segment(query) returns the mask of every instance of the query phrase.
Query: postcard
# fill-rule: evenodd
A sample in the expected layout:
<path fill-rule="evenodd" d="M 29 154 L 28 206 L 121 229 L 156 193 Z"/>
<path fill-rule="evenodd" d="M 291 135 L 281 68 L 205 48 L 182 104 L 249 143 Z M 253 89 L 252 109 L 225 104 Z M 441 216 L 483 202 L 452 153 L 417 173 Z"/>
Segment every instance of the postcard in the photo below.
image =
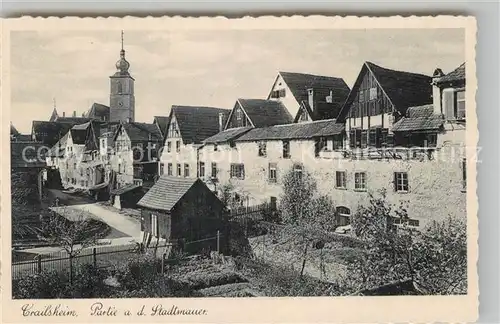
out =
<path fill-rule="evenodd" d="M 2 154 L 1 159 L 2 321 L 6 323 L 180 322 L 184 323 L 291 322 L 473 322 L 478 317 L 478 237 L 476 163 L 478 133 L 476 109 L 476 19 L 467 16 L 387 17 L 268 16 L 236 18 L 215 17 L 109 18 L 24 18 L 2 20 L 1 45 Z"/>

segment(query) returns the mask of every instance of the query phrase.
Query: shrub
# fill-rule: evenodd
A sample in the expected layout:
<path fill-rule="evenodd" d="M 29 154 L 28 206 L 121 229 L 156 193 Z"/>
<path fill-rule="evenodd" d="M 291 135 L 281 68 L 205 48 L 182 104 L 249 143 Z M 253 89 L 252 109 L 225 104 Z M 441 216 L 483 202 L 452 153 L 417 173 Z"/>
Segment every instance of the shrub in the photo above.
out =
<path fill-rule="evenodd" d="M 66 297 L 68 293 L 68 285 L 69 279 L 66 274 L 53 271 L 46 271 L 39 274 L 30 275 L 16 282 L 13 282 L 13 299 L 38 299 L 61 298 Z"/>
<path fill-rule="evenodd" d="M 71 294 L 73 298 L 101 298 L 106 297 L 109 289 L 104 282 L 108 275 L 108 271 L 101 269 L 95 268 L 91 265 L 85 263 L 84 265 L 77 267 L 73 277 L 73 283 L 71 286 Z"/>

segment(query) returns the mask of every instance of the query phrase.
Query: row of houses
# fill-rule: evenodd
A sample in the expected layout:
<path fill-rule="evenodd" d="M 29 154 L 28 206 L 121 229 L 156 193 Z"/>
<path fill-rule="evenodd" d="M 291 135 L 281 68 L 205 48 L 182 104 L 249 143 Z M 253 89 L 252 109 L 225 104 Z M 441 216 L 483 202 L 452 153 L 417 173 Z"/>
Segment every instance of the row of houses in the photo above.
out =
<path fill-rule="evenodd" d="M 397 205 L 405 202 L 416 224 L 448 215 L 465 215 L 466 166 L 465 160 L 465 63 L 445 75 L 439 68 L 430 76 L 388 69 L 369 62 L 364 63 L 351 89 L 342 78 L 280 71 L 272 82 L 267 98 L 239 98 L 231 108 L 174 105 L 167 116 L 155 116 L 152 123 L 135 122 L 134 80 L 128 72 L 129 66 L 123 48 L 116 66 L 117 72 L 110 77 L 110 106 L 95 103 L 78 118 L 75 111 L 71 117 L 59 116 L 55 107 L 48 121 L 33 121 L 32 140 L 51 147 L 47 157 L 47 166 L 58 171 L 63 186 L 89 190 L 98 196 L 103 190 L 119 198 L 114 203 L 119 207 L 124 200 L 118 197 L 131 193 L 138 199 L 154 185 L 160 176 L 202 180 L 216 194 L 227 183 L 234 189 L 233 203 L 250 206 L 270 201 L 278 201 L 282 191 L 281 181 L 284 174 L 290 170 L 299 173 L 307 171 L 317 179 L 320 192 L 331 196 L 346 222 L 358 206 L 368 203 L 371 194 L 385 189 L 388 201 Z"/>
<path fill-rule="evenodd" d="M 159 162 L 159 173 L 179 177 L 199 177 L 215 191 L 229 183 L 235 190 L 234 200 L 243 205 L 253 205 L 279 198 L 282 193 L 281 179 L 289 169 L 299 173 L 306 169 L 316 178 L 321 192 L 332 197 L 346 222 L 359 205 L 368 204 L 371 194 L 385 190 L 387 199 L 394 205 L 407 204 L 413 224 L 424 224 L 431 220 L 452 215 L 465 215 L 466 164 L 465 145 L 465 63 L 445 75 L 439 68 L 430 76 L 387 69 L 370 62 L 365 62 L 351 90 L 342 79 L 295 73 L 279 73 L 266 99 L 238 99 L 231 112 L 172 108 L 165 138 L 165 146 Z M 205 132 L 193 131 L 199 128 Z"/>

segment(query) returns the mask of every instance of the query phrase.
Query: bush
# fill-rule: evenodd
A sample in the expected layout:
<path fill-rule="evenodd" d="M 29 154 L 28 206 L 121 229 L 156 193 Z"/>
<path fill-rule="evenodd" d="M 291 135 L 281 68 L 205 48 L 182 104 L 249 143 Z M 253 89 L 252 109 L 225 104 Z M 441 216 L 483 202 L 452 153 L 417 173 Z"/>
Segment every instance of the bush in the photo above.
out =
<path fill-rule="evenodd" d="M 131 258 L 124 264 L 117 268 L 114 274 L 120 284 L 128 291 L 135 291 L 144 288 L 145 283 L 149 283 L 156 279 L 158 273 L 161 266 L 160 262 L 161 261 L 152 256 L 146 255 L 141 255 L 135 258 Z"/>
<path fill-rule="evenodd" d="M 178 282 L 190 288 L 188 289 L 196 290 L 214 286 L 236 283 L 245 282 L 245 280 L 235 273 L 231 271 L 227 270 L 220 270 L 216 268 L 210 269 L 190 272 L 183 275 L 177 277 Z"/>
<path fill-rule="evenodd" d="M 39 299 L 62 298 L 66 297 L 68 294 L 68 285 L 69 279 L 66 274 L 53 271 L 47 271 L 39 274 L 31 275 L 17 281 L 13 281 L 13 299 Z"/>
<path fill-rule="evenodd" d="M 73 276 L 73 283 L 71 286 L 71 294 L 73 298 L 101 298 L 106 297 L 109 289 L 110 288 L 105 285 L 104 281 L 109 275 L 108 271 L 102 269 L 94 268 L 93 265 L 85 264 L 84 265 L 77 267 L 75 272 Z"/>

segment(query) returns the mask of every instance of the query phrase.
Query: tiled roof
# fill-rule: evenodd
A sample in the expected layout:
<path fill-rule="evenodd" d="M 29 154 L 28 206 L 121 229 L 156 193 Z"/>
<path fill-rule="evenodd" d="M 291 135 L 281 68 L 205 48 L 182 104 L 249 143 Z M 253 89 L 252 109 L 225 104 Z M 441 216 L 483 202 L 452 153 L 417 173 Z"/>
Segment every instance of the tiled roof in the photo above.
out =
<path fill-rule="evenodd" d="M 394 132 L 423 131 L 430 131 L 439 130 L 443 126 L 444 120 L 442 115 L 434 114 L 432 105 L 424 105 L 426 106 L 414 107 L 408 108 L 407 115 L 393 125 L 392 130 Z"/>
<path fill-rule="evenodd" d="M 144 207 L 152 209 L 170 211 L 177 203 L 188 191 L 196 182 L 201 180 L 197 179 L 176 177 L 171 177 L 163 175 L 158 180 L 142 198 L 138 203 L 138 206 Z"/>
<path fill-rule="evenodd" d="M 462 64 L 457 68 L 451 72 L 445 75 L 438 80 L 438 83 L 457 81 L 465 80 L 466 75 L 465 72 L 465 62 Z"/>
<path fill-rule="evenodd" d="M 348 86 L 342 78 L 332 77 L 300 73 L 284 72 L 280 72 L 280 74 L 298 103 L 308 100 L 308 89 L 314 89 L 314 95 L 317 99 L 317 101 L 325 101 L 326 96 L 330 96 L 330 91 L 332 91 L 332 102 L 340 104 L 343 104 L 347 98 L 350 90 Z"/>
<path fill-rule="evenodd" d="M 44 167 L 46 165 L 45 160 L 45 156 L 46 152 L 42 152 L 39 157 L 37 152 L 38 152 L 40 148 L 44 146 L 42 143 L 28 142 L 11 142 L 10 146 L 11 150 L 11 168 L 16 168 Z"/>
<path fill-rule="evenodd" d="M 156 124 L 143 123 L 137 122 L 131 122 L 129 123 L 123 123 L 123 127 L 125 130 L 131 141 L 141 141 L 158 140 L 162 140 L 162 135 L 159 129 Z"/>
<path fill-rule="evenodd" d="M 103 104 L 97 103 L 93 103 L 91 107 L 88 111 L 84 113 L 84 117 L 89 118 L 94 118 L 103 119 L 101 118 L 105 116 L 106 120 L 109 120 L 110 111 L 109 107 Z"/>
<path fill-rule="evenodd" d="M 219 113 L 224 114 L 223 121 L 223 126 L 231 110 L 211 107 L 193 106 L 184 106 L 174 105 L 172 108 L 172 115 L 176 118 L 182 139 L 184 144 L 197 143 L 202 143 L 203 140 L 216 134 L 220 131 L 219 118 Z"/>
<path fill-rule="evenodd" d="M 403 115 L 405 114 L 408 107 L 425 105 L 432 103 L 432 88 L 431 83 L 433 79 L 429 76 L 408 72 L 393 70 L 381 67 L 371 62 L 365 62 L 349 95 L 341 110 L 338 118 L 343 120 L 347 115 L 354 99 L 355 99 L 364 76 L 369 71 L 370 71 L 397 111 Z"/>
<path fill-rule="evenodd" d="M 273 100 L 253 99 L 238 99 L 238 102 L 252 122 L 255 127 L 264 127 L 278 125 L 293 123 L 293 118 L 285 106 L 281 102 Z"/>
<path fill-rule="evenodd" d="M 270 140 L 310 139 L 316 137 L 331 136 L 341 134 L 345 128 L 344 124 L 336 123 L 335 119 L 303 123 L 299 123 L 260 128 L 255 128 L 235 140 L 238 141 L 247 141 Z"/>
<path fill-rule="evenodd" d="M 82 145 L 86 143 L 88 133 L 86 128 L 84 129 L 73 129 L 73 127 L 70 131 L 73 144 L 80 145 Z"/>
<path fill-rule="evenodd" d="M 30 134 L 18 134 L 12 139 L 11 140 L 11 141 L 20 142 L 32 142 L 32 138 Z"/>
<path fill-rule="evenodd" d="M 318 120 L 332 119 L 336 119 L 342 107 L 343 103 L 337 103 L 317 102 L 314 110 L 312 110 L 307 101 L 303 101 L 301 105 L 307 112 L 313 121 Z M 294 122 L 298 121 L 301 111 L 300 109 L 295 116 Z"/>
<path fill-rule="evenodd" d="M 75 125 L 71 128 L 74 130 L 85 130 L 90 126 L 90 122 L 85 123 L 76 125 Z"/>
<path fill-rule="evenodd" d="M 427 104 L 432 103 L 432 88 L 431 84 L 432 80 L 431 76 L 407 72 L 393 70 L 381 67 L 370 62 L 366 62 L 365 64 L 372 73 L 398 111 L 404 114 L 408 107 L 424 105 Z"/>
<path fill-rule="evenodd" d="M 56 120 L 56 122 L 63 123 L 69 123 L 74 125 L 77 124 L 82 124 L 87 122 L 90 121 L 90 118 L 84 117 L 58 117 Z"/>
<path fill-rule="evenodd" d="M 167 116 L 154 116 L 154 120 L 157 124 L 163 136 L 165 136 L 169 122 L 169 117 Z"/>
<path fill-rule="evenodd" d="M 63 122 L 33 121 L 32 126 L 32 132 L 36 137 L 37 140 L 40 141 L 49 146 L 52 146 L 77 123 Z"/>
<path fill-rule="evenodd" d="M 249 131 L 253 127 L 242 127 L 238 128 L 231 128 L 218 133 L 215 135 L 210 137 L 205 140 L 204 139 L 204 143 L 211 144 L 227 142 L 227 141 L 235 139 Z"/>

